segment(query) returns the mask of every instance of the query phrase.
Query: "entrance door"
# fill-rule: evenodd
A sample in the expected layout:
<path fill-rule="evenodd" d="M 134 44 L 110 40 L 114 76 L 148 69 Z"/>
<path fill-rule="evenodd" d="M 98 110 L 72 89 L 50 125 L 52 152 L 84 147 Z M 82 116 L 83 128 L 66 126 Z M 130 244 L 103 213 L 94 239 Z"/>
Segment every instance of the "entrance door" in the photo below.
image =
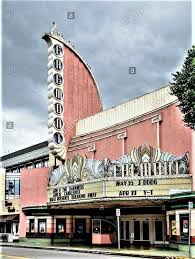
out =
<path fill-rule="evenodd" d="M 141 222 L 136 220 L 135 222 L 134 220 L 134 240 L 136 241 L 140 241 L 141 234 L 141 230 L 140 225 Z"/>
<path fill-rule="evenodd" d="M 143 243 L 149 243 L 150 241 L 150 222 L 146 220 L 135 220 L 134 222 L 133 220 L 134 234 L 134 243 L 140 244 Z"/>
<path fill-rule="evenodd" d="M 144 221 L 142 222 L 143 226 L 142 224 L 143 228 L 143 241 L 149 241 L 149 221 Z"/>

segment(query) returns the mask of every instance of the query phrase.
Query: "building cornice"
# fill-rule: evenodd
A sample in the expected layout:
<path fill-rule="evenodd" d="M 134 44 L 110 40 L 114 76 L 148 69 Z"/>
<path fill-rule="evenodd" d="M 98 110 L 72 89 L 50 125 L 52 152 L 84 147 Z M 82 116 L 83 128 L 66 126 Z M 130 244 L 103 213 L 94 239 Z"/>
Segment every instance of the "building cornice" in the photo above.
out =
<path fill-rule="evenodd" d="M 11 153 L 3 156 L 1 158 L 0 156 L 0 160 L 1 162 L 9 160 L 12 158 L 16 159 L 14 158 L 24 155 L 28 153 L 42 149 L 48 147 L 48 142 L 46 141 L 39 143 L 28 147 Z"/>

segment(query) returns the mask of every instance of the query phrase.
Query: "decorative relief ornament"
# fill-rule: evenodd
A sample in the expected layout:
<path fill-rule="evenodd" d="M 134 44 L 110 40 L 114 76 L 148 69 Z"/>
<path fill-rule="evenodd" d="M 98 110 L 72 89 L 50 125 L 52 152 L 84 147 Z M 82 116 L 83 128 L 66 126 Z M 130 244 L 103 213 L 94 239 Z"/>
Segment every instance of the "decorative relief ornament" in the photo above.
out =
<path fill-rule="evenodd" d="M 50 185 L 57 185 L 60 181 L 60 184 L 65 183 L 70 183 L 86 181 L 93 181 L 103 179 L 119 178 L 124 177 L 128 178 L 145 177 L 168 177 L 170 178 L 176 176 L 180 177 L 189 173 L 189 160 L 187 152 L 184 156 L 179 157 L 160 150 L 160 148 L 154 148 L 146 144 L 145 144 L 137 148 L 133 148 L 129 155 L 124 155 L 118 160 L 110 160 L 107 158 L 100 160 L 87 159 L 85 155 L 84 157 L 77 155 L 68 160 L 66 160 L 64 166 L 61 166 L 53 171 L 50 178 Z"/>
<path fill-rule="evenodd" d="M 60 181 L 62 177 L 63 175 L 64 177 L 66 170 L 65 172 L 65 167 L 62 165 L 60 166 L 53 171 L 50 178 L 50 185 L 57 185 Z"/>
<path fill-rule="evenodd" d="M 69 172 L 71 172 L 69 176 L 69 180 L 67 181 L 71 182 L 73 182 L 77 181 L 75 182 L 81 181 L 82 172 L 85 166 L 86 162 L 86 158 L 84 155 L 84 157 L 77 155 L 75 156 L 70 159 L 66 161 L 66 165 Z"/>
<path fill-rule="evenodd" d="M 84 181 L 89 181 L 93 179 L 92 176 L 92 172 L 91 172 L 88 170 L 84 169 L 82 173 L 82 177 L 81 180 Z"/>

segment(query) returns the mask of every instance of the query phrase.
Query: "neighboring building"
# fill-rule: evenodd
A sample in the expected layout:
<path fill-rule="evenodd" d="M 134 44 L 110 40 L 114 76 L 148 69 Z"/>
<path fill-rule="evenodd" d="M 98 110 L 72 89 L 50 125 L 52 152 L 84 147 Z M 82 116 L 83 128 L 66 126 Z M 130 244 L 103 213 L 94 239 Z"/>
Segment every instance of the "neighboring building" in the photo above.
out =
<path fill-rule="evenodd" d="M 20 207 L 20 174 L 23 169 L 28 168 L 30 174 L 30 169 L 44 167 L 48 167 L 48 159 L 49 161 L 48 152 L 48 142 L 46 141 L 35 145 L 0 157 L 0 160 L 2 168 L 0 170 L 0 205 L 0 234 L 9 234 L 10 239 L 18 239 L 18 235 Z"/>
<path fill-rule="evenodd" d="M 192 245 L 191 249 L 192 251 L 192 255 L 194 255 L 195 253 L 194 245 L 195 243 L 195 211 L 194 207 L 195 201 L 195 191 L 191 191 L 193 192 L 180 193 L 172 194 L 169 201 L 168 200 L 166 216 L 167 214 L 167 230 L 170 247 L 179 249 L 180 250 L 188 251 L 189 249 L 189 225 L 191 225 L 190 231 L 191 233 L 190 237 L 190 242 Z"/>
<path fill-rule="evenodd" d="M 187 240 L 179 237 L 182 233 L 181 226 L 185 229 L 185 234 L 189 235 L 188 210 L 178 210 L 173 207 L 174 195 L 193 194 L 195 187 L 195 133 L 184 125 L 176 97 L 169 94 L 169 85 L 153 92 L 103 111 L 97 84 L 90 69 L 71 45 L 64 40 L 57 30 L 55 25 L 50 34 L 44 34 L 43 39 L 48 43 L 48 109 L 49 115 L 48 128 L 49 168 L 43 168 L 25 169 L 21 171 L 20 223 L 19 227 L 20 239 L 32 242 L 50 242 L 55 243 L 76 242 L 94 245 L 116 245 L 117 239 L 117 230 L 116 209 L 120 207 L 120 240 L 122 245 L 164 245 L 171 242 L 181 249 L 186 249 Z M 192 221 L 191 234 L 192 252 L 195 253 L 195 209 L 192 208 L 191 217 Z M 186 208 L 189 199 L 181 200 Z M 181 225 L 178 221 L 181 214 Z M 172 231 L 176 225 L 177 231 Z"/>

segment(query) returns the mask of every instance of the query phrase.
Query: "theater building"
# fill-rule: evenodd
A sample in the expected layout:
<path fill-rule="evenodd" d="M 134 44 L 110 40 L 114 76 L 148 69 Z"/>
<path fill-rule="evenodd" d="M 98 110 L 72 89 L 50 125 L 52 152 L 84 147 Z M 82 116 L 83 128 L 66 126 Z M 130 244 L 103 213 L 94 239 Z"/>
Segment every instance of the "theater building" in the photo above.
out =
<path fill-rule="evenodd" d="M 155 91 L 106 110 L 102 110 L 102 103 L 97 84 L 91 71 L 83 59 L 70 44 L 66 42 L 54 26 L 51 32 L 43 35 L 48 47 L 48 111 L 49 115 L 48 130 L 49 168 L 32 168 L 30 175 L 27 169 L 22 170 L 21 175 L 20 220 L 20 239 L 32 242 L 39 240 L 43 242 L 77 243 L 83 243 L 93 245 L 116 245 L 117 239 L 117 231 L 116 208 L 120 208 L 120 237 L 121 245 L 164 245 L 173 240 L 176 245 L 183 242 L 179 237 L 181 233 L 181 226 L 178 221 L 180 214 L 188 214 L 188 209 L 184 211 L 174 207 L 171 198 L 182 193 L 192 194 L 195 186 L 195 152 L 194 148 L 195 144 L 194 132 L 185 126 L 182 120 L 182 115 L 177 106 L 177 100 L 175 96 L 170 95 L 170 88 L 166 86 Z M 195 209 L 192 210 L 191 242 L 195 245 Z M 171 223 L 177 226 L 177 238 L 172 238 L 172 227 Z M 176 214 L 175 222 L 169 223 Z M 189 232 L 189 227 L 186 227 L 186 236 Z"/>

